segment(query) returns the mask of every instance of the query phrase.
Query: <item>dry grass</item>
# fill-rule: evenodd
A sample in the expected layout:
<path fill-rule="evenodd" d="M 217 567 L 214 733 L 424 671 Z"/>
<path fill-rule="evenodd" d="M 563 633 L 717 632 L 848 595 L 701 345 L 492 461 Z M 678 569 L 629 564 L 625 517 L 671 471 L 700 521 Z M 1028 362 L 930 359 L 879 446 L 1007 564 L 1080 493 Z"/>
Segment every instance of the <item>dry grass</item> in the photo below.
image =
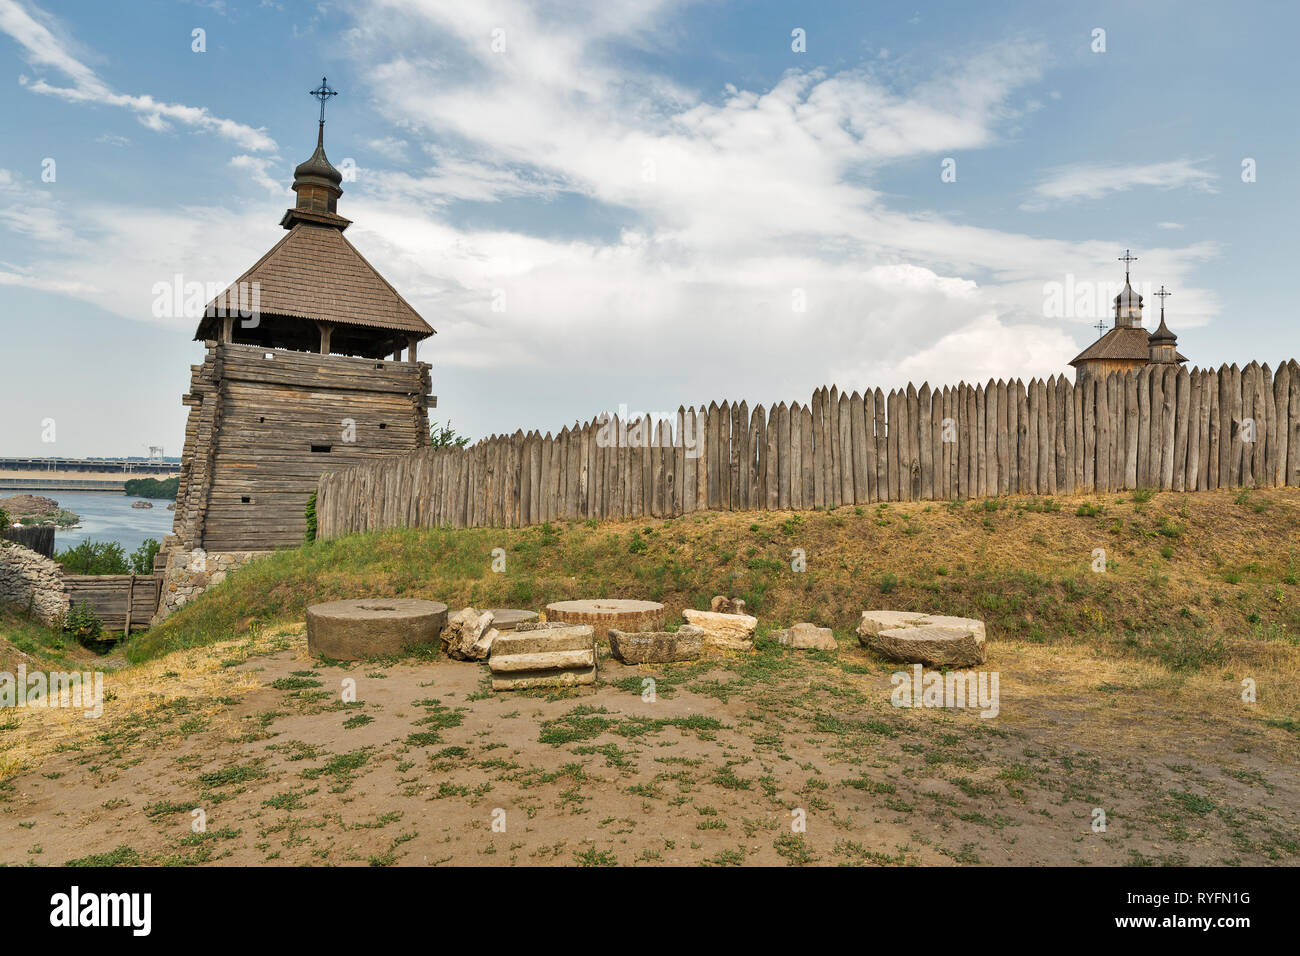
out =
<path fill-rule="evenodd" d="M 241 570 L 160 627 L 133 640 L 104 681 L 110 698 L 99 720 L 60 710 L 20 710 L 0 720 L 0 837 L 11 840 L 11 863 L 44 846 L 52 863 L 92 851 L 108 860 L 188 862 L 489 862 L 1226 863 L 1294 860 L 1300 801 L 1292 770 L 1300 756 L 1300 587 L 1297 583 L 1300 492 L 1288 491 L 900 504 L 795 514 L 704 514 L 594 526 L 578 523 L 513 530 L 408 530 L 349 538 L 277 554 Z M 338 597 L 406 595 L 459 605 L 541 607 L 550 601 L 598 595 L 660 599 L 675 614 L 720 592 L 744 597 L 761 621 L 758 653 L 634 670 L 603 659 L 598 687 L 555 694 L 484 694 L 479 666 L 448 661 L 383 661 L 339 669 L 308 661 L 301 621 L 306 604 Z M 1001 713 L 991 722 L 965 712 L 896 709 L 889 704 L 891 664 L 860 648 L 852 632 L 862 608 L 895 607 L 982 617 L 989 625 L 990 669 L 1001 673 Z M 268 773 L 235 789 L 221 806 L 231 835 L 194 844 L 138 804 L 195 801 L 195 775 L 252 762 Z M 0 660 L 91 668 L 88 652 L 12 615 L 0 617 Z M 310 785 L 289 744 L 341 759 L 361 748 L 370 755 L 353 790 Z M 410 741 L 422 711 L 411 703 L 436 688 L 463 724 L 448 726 L 443 746 L 462 755 L 425 754 Z M 765 639 L 767 631 L 802 619 L 834 627 L 839 654 L 790 652 Z M 708 718 L 724 728 L 709 736 L 671 729 L 642 738 L 618 730 L 662 713 Z M 328 693 L 276 681 L 315 668 L 325 686 L 354 671 L 366 700 L 343 708 Z M 484 806 L 532 806 L 526 832 L 495 843 L 482 826 Z M 544 731 L 593 712 L 612 729 L 554 744 Z M 782 833 L 796 805 L 816 823 L 805 841 Z M 644 705 L 639 692 L 646 675 L 660 681 L 661 705 Z M 401 834 L 351 820 L 361 810 L 396 822 Z M 1088 814 L 1108 807 L 1111 833 L 1093 836 Z M 506 548 L 507 573 L 491 572 L 493 548 Z M 1107 550 L 1106 573 L 1091 571 L 1095 547 Z M 1257 703 L 1241 701 L 1245 679 L 1258 686 Z M 806 571 L 791 570 L 794 549 L 804 552 Z"/>
<path fill-rule="evenodd" d="M 1113 655 L 1153 657 L 1178 670 L 1231 662 L 1263 667 L 1285 667 L 1300 637 L 1300 491 L 1285 489 L 1250 493 L 1159 494 L 1145 502 L 1128 495 L 1068 499 L 1008 498 L 976 502 L 895 504 L 810 513 L 698 513 L 666 521 L 650 519 L 593 526 L 581 523 L 518 529 L 417 529 L 349 537 L 274 555 L 231 576 L 225 583 L 133 643 L 127 654 L 134 661 L 243 634 L 252 625 L 302 620 L 307 603 L 346 597 L 403 595 L 441 600 L 451 605 L 539 607 L 551 601 L 598 596 L 662 600 L 673 615 L 686 607 L 702 607 L 714 593 L 738 594 L 766 622 L 808 621 L 843 629 L 854 627 L 862 608 L 887 606 L 981 617 L 1000 638 L 1089 646 Z M 492 550 L 507 551 L 507 573 L 492 573 Z M 1106 549 L 1106 573 L 1091 571 L 1095 548 Z M 790 570 L 795 548 L 806 556 L 806 572 Z"/>
<path fill-rule="evenodd" d="M 1102 658 L 1079 646 L 992 641 L 988 666 L 1002 675 L 1000 714 L 992 721 L 964 711 L 900 710 L 889 705 L 891 663 L 879 661 L 841 632 L 839 654 L 794 652 L 761 638 L 758 651 L 688 664 L 630 668 L 603 659 L 598 687 L 550 693 L 484 694 L 481 665 L 398 661 L 332 666 L 308 661 L 301 625 L 164 658 L 108 677 L 115 699 L 98 721 L 33 710 L 8 737 L 26 764 L 23 774 L 0 786 L 0 862 L 94 860 L 119 863 L 319 865 L 621 863 L 934 865 L 957 863 L 1268 863 L 1294 860 L 1300 801 L 1293 772 L 1300 739 L 1276 720 L 1275 675 L 1260 673 L 1261 703 L 1242 705 L 1235 671 L 1173 671 L 1153 658 Z M 185 813 L 193 805 L 212 813 L 212 839 L 194 842 Z M 344 675 L 357 679 L 361 700 L 341 708 L 331 690 Z M 492 807 L 510 808 L 510 833 L 496 835 L 484 824 Z M 439 735 L 425 743 L 427 705 L 440 702 Z M 356 765 L 346 776 L 321 784 L 315 766 Z M 790 810 L 808 811 L 807 835 L 789 834 Z M 641 700 L 642 681 L 652 675 L 659 684 L 659 702 Z M 1106 808 L 1109 832 L 1090 831 L 1093 807 Z M 200 775 L 235 782 L 202 792 Z M 287 678 L 315 676 L 319 690 Z"/>

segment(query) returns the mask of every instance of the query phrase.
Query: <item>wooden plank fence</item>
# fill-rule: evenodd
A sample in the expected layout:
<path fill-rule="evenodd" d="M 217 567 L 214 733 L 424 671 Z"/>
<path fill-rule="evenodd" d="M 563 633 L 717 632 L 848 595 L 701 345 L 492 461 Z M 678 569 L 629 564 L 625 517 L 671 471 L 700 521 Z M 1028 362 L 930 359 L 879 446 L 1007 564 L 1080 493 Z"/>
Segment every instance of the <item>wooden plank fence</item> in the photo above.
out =
<path fill-rule="evenodd" d="M 48 558 L 52 558 L 54 554 L 56 528 L 52 525 L 30 525 L 0 528 L 0 539 L 13 541 Z"/>
<path fill-rule="evenodd" d="M 715 402 L 654 420 L 648 414 L 626 422 L 608 414 L 545 436 L 535 432 L 490 437 L 466 449 L 423 449 L 322 475 L 316 508 L 319 538 L 394 527 L 513 527 L 565 520 L 676 516 L 698 510 L 802 510 L 889 501 L 942 500 L 1011 494 L 1046 495 L 1106 493 L 1139 488 L 1180 491 L 1300 485 L 1300 367 L 1291 359 L 1272 372 L 1267 364 L 1203 369 L 1159 365 L 1071 382 L 1067 377 L 931 387 L 843 392 L 822 387 L 806 405 L 781 403 L 768 407 Z"/>
<path fill-rule="evenodd" d="M 158 575 L 64 575 L 62 580 L 71 606 L 88 601 L 106 631 L 124 631 L 124 636 L 129 636 L 132 630 L 142 630 L 147 628 L 158 607 L 161 593 L 162 577 Z"/>

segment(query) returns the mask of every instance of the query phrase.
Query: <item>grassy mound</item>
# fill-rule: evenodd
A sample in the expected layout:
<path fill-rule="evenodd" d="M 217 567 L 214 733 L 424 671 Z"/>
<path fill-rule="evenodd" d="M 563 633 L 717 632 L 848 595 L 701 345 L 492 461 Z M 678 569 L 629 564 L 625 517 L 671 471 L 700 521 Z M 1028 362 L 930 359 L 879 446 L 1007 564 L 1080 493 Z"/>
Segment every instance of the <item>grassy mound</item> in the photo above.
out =
<path fill-rule="evenodd" d="M 442 600 L 452 606 L 537 608 L 556 600 L 597 597 L 646 598 L 666 603 L 672 619 L 683 607 L 706 607 L 712 594 L 740 595 L 765 623 L 812 622 L 849 632 L 864 608 L 912 609 L 983 618 L 991 636 L 1041 643 L 1091 644 L 1110 653 L 1151 657 L 1179 670 L 1230 662 L 1289 663 L 1300 631 L 1300 490 L 1244 492 L 1125 494 L 1068 499 L 1009 497 L 950 503 L 897 503 L 798 513 L 697 513 L 670 520 L 555 524 L 523 529 L 418 529 L 353 536 L 277 553 L 240 570 L 159 626 L 132 639 L 126 654 L 133 662 L 237 637 L 278 622 L 302 620 L 307 604 L 342 598 L 401 596 Z M 505 552 L 505 571 L 493 571 L 494 549 Z"/>

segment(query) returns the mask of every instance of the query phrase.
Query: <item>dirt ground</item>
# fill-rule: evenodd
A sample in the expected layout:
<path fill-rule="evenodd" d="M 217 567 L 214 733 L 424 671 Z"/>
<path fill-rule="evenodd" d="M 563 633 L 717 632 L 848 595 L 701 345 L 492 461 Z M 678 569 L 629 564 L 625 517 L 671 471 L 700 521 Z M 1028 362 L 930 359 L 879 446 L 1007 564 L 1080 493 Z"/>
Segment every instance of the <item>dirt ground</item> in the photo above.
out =
<path fill-rule="evenodd" d="M 1240 675 L 1225 671 L 1182 676 L 1143 660 L 1098 660 L 1086 649 L 991 641 L 988 670 L 1000 674 L 1000 713 L 988 720 L 972 710 L 896 708 L 890 701 L 892 665 L 874 657 L 841 632 L 838 653 L 786 650 L 762 638 L 757 653 L 635 669 L 603 657 L 597 687 L 560 692 L 491 693 L 482 664 L 407 659 L 338 667 L 314 663 L 298 628 L 174 655 L 108 676 L 109 701 L 98 720 L 58 710 L 20 710 L 0 728 L 1 758 L 25 769 L 0 781 L 0 863 L 11 865 L 203 863 L 254 865 L 619 865 L 1286 864 L 1300 860 L 1300 739 L 1293 724 L 1241 700 Z M 355 700 L 344 699 L 345 679 L 355 680 Z M 203 832 L 192 830 L 196 809 L 205 816 Z"/>

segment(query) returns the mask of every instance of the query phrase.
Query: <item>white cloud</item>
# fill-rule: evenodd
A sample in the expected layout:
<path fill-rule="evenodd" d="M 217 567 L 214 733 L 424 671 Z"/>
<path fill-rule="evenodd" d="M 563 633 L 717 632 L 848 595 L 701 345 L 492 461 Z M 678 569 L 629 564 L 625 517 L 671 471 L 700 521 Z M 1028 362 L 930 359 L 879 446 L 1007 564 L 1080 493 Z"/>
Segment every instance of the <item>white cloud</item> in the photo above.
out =
<path fill-rule="evenodd" d="M 390 137 L 372 138 L 365 144 L 368 148 L 395 162 L 407 162 L 409 143 L 404 139 L 388 136 Z"/>
<path fill-rule="evenodd" d="M 282 197 L 292 193 L 282 181 L 271 175 L 270 170 L 277 158 L 254 157 L 244 154 L 233 156 L 229 161 L 229 166 L 248 172 L 255 183 L 268 190 L 271 194 Z"/>
<path fill-rule="evenodd" d="M 369 147 L 408 167 L 398 172 L 360 168 L 339 207 L 354 223 L 347 236 L 440 333 L 420 350 L 434 364 L 441 413 L 472 433 L 558 425 L 622 402 L 652 411 L 715 399 L 806 400 L 811 388 L 833 381 L 847 389 L 1060 373 L 1091 335 L 1087 321 L 1044 319 L 1042 283 L 1074 272 L 1082 281 L 1111 282 L 1118 267 L 1111 242 L 1032 237 L 955 221 L 942 210 L 900 212 L 874 185 L 875 174 L 890 163 L 923 159 L 937 158 L 1000 144 L 1017 121 L 1047 58 L 1042 48 L 1018 39 L 940 66 L 920 82 L 883 64 L 832 73 L 791 71 L 766 88 L 700 92 L 628 64 L 626 48 L 651 48 L 678 4 L 663 2 L 548 7 L 544 25 L 530 4 L 489 0 L 453 10 L 439 3 L 372 0 L 357 5 L 351 51 L 377 109 L 402 135 Z M 238 211 L 92 208 L 81 225 L 82 243 L 32 265 L 32 275 L 76 274 L 120 314 L 147 317 L 150 284 L 179 270 L 202 281 L 234 279 L 275 241 L 278 210 L 269 200 Z M 1213 246 L 1142 251 L 1144 272 L 1180 289 L 1184 305 L 1213 309 L 1213 299 L 1182 281 Z M 495 227 L 457 220 L 457 200 L 509 204 Z M 268 187 L 274 181 L 264 161 L 243 153 L 231 161 Z M 551 212 L 560 200 L 593 211 L 598 228 Z M 506 28 L 506 53 L 491 52 L 491 30 Z M 103 264 L 102 248 L 123 249 L 119 269 Z M 506 312 L 490 310 L 496 289 L 506 293 Z M 795 289 L 807 300 L 806 312 L 793 311 Z"/>
<path fill-rule="evenodd" d="M 1098 163 L 1079 163 L 1050 170 L 1033 189 L 1033 198 L 1020 206 L 1026 210 L 1041 210 L 1060 203 L 1086 199 L 1099 199 L 1108 194 L 1145 186 L 1163 189 L 1190 188 L 1208 192 L 1214 192 L 1215 174 L 1200 167 L 1199 161 L 1182 158 L 1172 161 L 1144 164 Z"/>
<path fill-rule="evenodd" d="M 30 11 L 15 0 L 0 0 L 0 31 L 8 34 L 23 47 L 28 61 L 34 66 L 50 68 L 66 76 L 73 84 L 69 87 L 54 86 L 43 79 L 19 78 L 19 83 L 31 91 L 54 96 L 73 103 L 91 102 L 124 108 L 136 113 L 140 122 L 154 131 L 166 131 L 174 123 L 215 133 L 236 143 L 240 148 L 257 152 L 274 151 L 277 145 L 263 130 L 213 115 L 205 108 L 162 102 L 148 95 L 129 95 L 115 92 L 89 67 L 70 51 L 70 41 L 56 36 L 54 30 L 45 22 L 52 22 L 48 14 L 33 6 Z"/>
<path fill-rule="evenodd" d="M 67 240 L 73 234 L 60 223 L 55 201 L 47 190 L 29 182 L 10 170 L 0 168 L 0 224 L 14 232 L 43 243 L 51 243 Z"/>

